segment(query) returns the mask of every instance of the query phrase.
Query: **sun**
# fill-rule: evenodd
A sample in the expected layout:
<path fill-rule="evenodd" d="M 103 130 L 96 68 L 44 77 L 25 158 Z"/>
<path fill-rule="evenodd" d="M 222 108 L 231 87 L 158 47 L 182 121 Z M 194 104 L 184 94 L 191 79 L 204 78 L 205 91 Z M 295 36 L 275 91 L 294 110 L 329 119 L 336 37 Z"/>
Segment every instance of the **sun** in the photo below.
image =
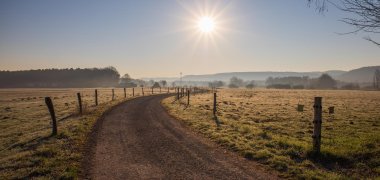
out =
<path fill-rule="evenodd" d="M 210 33 L 214 31 L 215 29 L 215 22 L 213 18 L 206 16 L 202 17 L 198 20 L 198 28 L 201 32 L 206 33 Z"/>

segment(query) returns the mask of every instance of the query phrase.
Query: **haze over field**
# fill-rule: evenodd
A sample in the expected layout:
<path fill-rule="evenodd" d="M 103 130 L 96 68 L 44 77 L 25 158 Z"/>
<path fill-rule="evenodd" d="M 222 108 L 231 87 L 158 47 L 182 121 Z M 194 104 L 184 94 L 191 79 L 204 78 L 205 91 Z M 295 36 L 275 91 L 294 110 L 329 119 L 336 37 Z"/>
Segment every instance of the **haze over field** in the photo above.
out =
<path fill-rule="evenodd" d="M 55 2 L 46 0 L 34 1 L 0 1 L 0 70 L 20 70 L 54 68 L 86 68 L 114 66 L 121 74 L 128 73 L 134 78 L 151 77 L 178 77 L 181 71 L 183 75 L 200 74 L 210 74 L 226 72 L 237 72 L 286 71 L 301 72 L 339 70 L 347 71 L 361 67 L 379 65 L 380 52 L 378 46 L 362 39 L 370 35 L 374 39 L 380 39 L 378 34 L 359 33 L 346 35 L 336 34 L 354 31 L 353 27 L 338 21 L 348 15 L 330 5 L 327 13 L 319 14 L 313 5 L 309 8 L 306 1 L 236 1 L 225 0 L 215 1 L 186 1 L 182 0 L 144 1 L 77 1 L 71 0 Z"/>
<path fill-rule="evenodd" d="M 0 0 L 0 179 L 258 179 L 380 179 L 380 0 L 167 0 Z"/>

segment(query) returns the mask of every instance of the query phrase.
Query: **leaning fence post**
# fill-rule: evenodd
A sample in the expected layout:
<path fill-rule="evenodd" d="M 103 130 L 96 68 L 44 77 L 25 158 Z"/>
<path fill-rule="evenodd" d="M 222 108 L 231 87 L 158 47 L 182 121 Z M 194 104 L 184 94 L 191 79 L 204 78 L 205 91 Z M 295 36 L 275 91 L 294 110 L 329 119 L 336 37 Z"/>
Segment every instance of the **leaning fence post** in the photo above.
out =
<path fill-rule="evenodd" d="M 313 150 L 315 153 L 319 153 L 320 152 L 321 140 L 321 133 L 322 115 L 322 97 L 315 97 L 314 102 L 314 107 L 313 105 L 314 111 L 314 122 L 313 120 L 314 126 L 314 130 L 312 138 L 313 138 Z"/>
<path fill-rule="evenodd" d="M 134 98 L 134 88 L 132 88 L 132 95 Z"/>
<path fill-rule="evenodd" d="M 124 88 L 124 98 L 126 98 L 126 88 Z"/>
<path fill-rule="evenodd" d="M 82 112 L 82 102 L 81 95 L 82 94 L 78 93 L 77 94 L 78 101 L 79 109 L 80 114 L 82 114 L 83 110 Z"/>
<path fill-rule="evenodd" d="M 52 122 L 52 134 L 53 136 L 57 134 L 57 126 L 55 113 L 54 108 L 52 101 L 50 97 L 45 97 L 45 102 L 47 106 L 51 116 Z"/>
<path fill-rule="evenodd" d="M 216 110 L 217 112 L 216 105 L 216 100 L 217 96 L 215 92 L 214 91 L 214 96 L 213 100 L 214 98 L 213 103 L 213 115 L 216 116 Z"/>
<path fill-rule="evenodd" d="M 95 91 L 95 105 L 98 106 L 98 92 L 96 88 Z"/>

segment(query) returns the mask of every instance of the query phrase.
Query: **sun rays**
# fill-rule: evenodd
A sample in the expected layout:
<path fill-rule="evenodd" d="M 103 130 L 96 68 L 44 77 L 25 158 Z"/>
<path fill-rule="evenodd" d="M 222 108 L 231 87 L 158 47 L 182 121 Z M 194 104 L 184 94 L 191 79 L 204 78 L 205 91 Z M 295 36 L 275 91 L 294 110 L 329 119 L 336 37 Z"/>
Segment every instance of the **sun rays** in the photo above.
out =
<path fill-rule="evenodd" d="M 192 3 L 188 3 L 187 1 L 183 1 L 177 0 L 178 4 L 185 10 L 186 16 L 180 18 L 180 20 L 184 22 L 184 26 L 180 27 L 175 31 L 178 33 L 184 33 L 187 38 L 185 42 L 186 46 L 191 46 L 191 51 L 195 54 L 204 51 L 217 51 L 217 53 L 220 53 L 219 48 L 220 44 L 224 42 L 230 30 L 228 29 L 230 18 L 226 15 L 226 11 L 230 5 L 230 1 L 200 1 Z"/>

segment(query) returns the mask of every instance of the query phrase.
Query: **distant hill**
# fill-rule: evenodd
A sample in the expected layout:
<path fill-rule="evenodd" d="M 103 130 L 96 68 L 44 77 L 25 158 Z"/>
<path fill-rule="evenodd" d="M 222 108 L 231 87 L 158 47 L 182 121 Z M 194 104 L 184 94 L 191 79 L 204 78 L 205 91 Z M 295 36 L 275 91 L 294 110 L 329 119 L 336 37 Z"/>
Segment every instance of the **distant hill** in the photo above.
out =
<path fill-rule="evenodd" d="M 352 70 L 337 76 L 336 79 L 339 80 L 347 82 L 368 83 L 369 83 L 373 81 L 373 78 L 375 70 L 378 69 L 380 70 L 380 66 L 367 66 L 369 67 L 364 67 Z"/>
<path fill-rule="evenodd" d="M 346 82 L 364 83 L 368 83 L 372 82 L 373 76 L 376 69 L 380 69 L 380 66 L 371 66 L 367 67 L 363 67 L 356 69 L 348 71 L 336 70 L 325 71 L 305 72 L 274 72 L 270 71 L 256 72 L 230 72 L 213 74 L 195 75 L 187 75 L 183 77 L 183 81 L 188 81 L 205 82 L 217 80 L 228 82 L 231 77 L 235 76 L 244 80 L 252 80 L 264 82 L 268 77 L 286 77 L 293 76 L 298 77 L 307 76 L 310 78 L 315 78 L 321 76 L 321 74 L 326 73 L 333 77 L 334 79 Z M 144 80 L 166 80 L 170 82 L 173 81 L 177 81 L 180 79 L 177 77 L 173 78 L 144 78 Z"/>
<path fill-rule="evenodd" d="M 152 80 L 157 82 L 163 80 L 169 81 L 170 82 L 174 81 L 179 80 L 179 77 L 161 77 L 147 78 L 143 77 L 145 78 L 140 78 L 141 80 L 148 81 Z"/>
<path fill-rule="evenodd" d="M 231 77 L 235 76 L 244 80 L 250 80 L 263 81 L 267 79 L 269 77 L 280 77 L 295 76 L 300 77 L 304 76 L 308 76 L 312 78 L 319 77 L 321 74 L 326 73 L 330 75 L 335 78 L 336 77 L 341 75 L 345 73 L 345 71 L 335 70 L 331 71 L 321 72 L 273 72 L 269 71 L 265 72 L 238 72 L 220 73 L 216 74 L 200 75 L 188 75 L 183 77 L 184 82 L 185 81 L 211 81 L 215 80 L 228 81 Z"/>

